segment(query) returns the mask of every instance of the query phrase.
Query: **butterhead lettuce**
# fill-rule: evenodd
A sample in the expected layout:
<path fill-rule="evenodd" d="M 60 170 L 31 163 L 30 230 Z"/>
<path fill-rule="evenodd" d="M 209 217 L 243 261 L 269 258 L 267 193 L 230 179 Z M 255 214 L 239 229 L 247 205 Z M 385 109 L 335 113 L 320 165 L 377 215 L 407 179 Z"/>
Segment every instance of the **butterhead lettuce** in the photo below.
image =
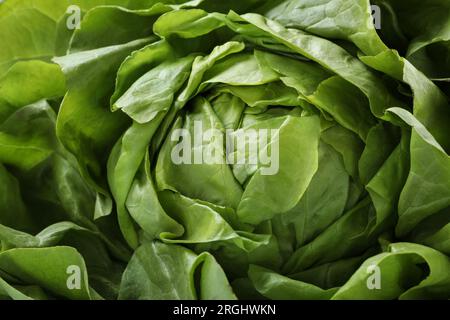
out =
<path fill-rule="evenodd" d="M 238 0 L 95 0 L 5 0 L 0 5 L 0 299 L 450 299 L 450 62 L 450 13 L 448 1 L 374 0 L 280 0 L 274 1 Z M 381 14 L 371 16 L 374 8 Z"/>

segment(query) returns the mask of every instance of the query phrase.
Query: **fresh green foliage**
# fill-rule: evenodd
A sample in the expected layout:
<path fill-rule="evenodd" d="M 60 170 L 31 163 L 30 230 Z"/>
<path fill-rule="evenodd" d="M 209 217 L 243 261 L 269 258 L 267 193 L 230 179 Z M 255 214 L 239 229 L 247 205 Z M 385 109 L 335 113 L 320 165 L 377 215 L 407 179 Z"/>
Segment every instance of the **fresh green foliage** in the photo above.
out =
<path fill-rule="evenodd" d="M 448 0 L 283 0 L 269 1 L 247 0 L 5 0 L 0 6 L 0 299 L 450 299 L 450 6 Z M 371 4 L 381 9 L 381 30 L 376 30 L 371 14 Z"/>

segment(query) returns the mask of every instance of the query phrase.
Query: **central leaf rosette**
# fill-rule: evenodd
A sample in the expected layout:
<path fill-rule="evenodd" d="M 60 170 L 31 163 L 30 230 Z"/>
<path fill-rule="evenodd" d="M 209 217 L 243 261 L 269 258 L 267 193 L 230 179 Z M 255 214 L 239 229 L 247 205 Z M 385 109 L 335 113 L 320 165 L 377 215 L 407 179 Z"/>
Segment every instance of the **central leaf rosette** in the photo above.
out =
<path fill-rule="evenodd" d="M 342 256 L 354 254 L 364 255 L 372 247 L 382 227 L 391 223 L 389 215 L 393 208 L 392 202 L 382 205 L 370 193 L 376 194 L 384 177 L 394 166 L 407 160 L 402 154 L 401 129 L 389 124 L 382 124 L 369 110 L 378 108 L 382 98 L 401 105 L 380 80 L 375 88 L 387 96 L 377 97 L 375 92 L 364 92 L 364 83 L 356 83 L 356 77 L 365 77 L 375 83 L 375 76 L 347 52 L 315 37 L 316 45 L 329 45 L 331 50 L 339 50 L 342 60 L 338 70 L 348 64 L 360 69 L 363 75 L 336 74 L 313 57 L 298 55 L 295 42 L 285 46 L 282 41 L 291 41 L 285 33 L 294 32 L 254 14 L 241 17 L 235 15 L 207 14 L 201 10 L 180 10 L 164 14 L 155 22 L 154 32 L 163 38 L 135 52 L 122 63 L 117 76 L 116 89 L 111 102 L 113 110 L 121 110 L 132 119 L 133 123 L 116 144 L 108 163 L 108 178 L 117 205 L 121 230 L 131 246 L 137 246 L 140 232 L 147 239 L 159 239 L 167 243 L 181 243 L 201 251 L 211 251 L 232 277 L 246 276 L 249 262 L 279 270 L 286 274 L 296 274 L 317 265 L 332 262 Z M 377 139 L 392 140 L 386 156 L 396 150 L 382 169 L 369 156 L 377 146 L 370 142 Z M 405 177 L 399 172 L 398 184 L 392 183 L 391 190 L 399 187 Z M 315 246 L 322 246 L 322 251 L 310 251 Z M 148 66 L 135 73 L 140 64 Z M 382 126 L 390 127 L 386 136 Z M 335 242 L 341 243 L 339 250 L 335 250 Z M 337 236 L 333 241 L 328 241 L 331 234 Z M 275 37 L 282 37 L 281 44 Z"/>

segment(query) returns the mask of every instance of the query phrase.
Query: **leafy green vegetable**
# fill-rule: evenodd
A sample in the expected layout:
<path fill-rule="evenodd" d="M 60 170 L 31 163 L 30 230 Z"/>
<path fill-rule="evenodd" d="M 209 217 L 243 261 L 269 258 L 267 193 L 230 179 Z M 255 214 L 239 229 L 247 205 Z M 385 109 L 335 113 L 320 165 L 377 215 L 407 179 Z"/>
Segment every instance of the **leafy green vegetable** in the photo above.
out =
<path fill-rule="evenodd" d="M 0 299 L 225 299 L 450 299 L 450 59 L 449 1 L 363 0 L 235 0 L 95 0 L 7 0 L 0 3 L 0 42 L 9 44 L 0 50 Z M 380 9 L 381 29 L 376 30 L 371 12 L 374 4 Z"/>

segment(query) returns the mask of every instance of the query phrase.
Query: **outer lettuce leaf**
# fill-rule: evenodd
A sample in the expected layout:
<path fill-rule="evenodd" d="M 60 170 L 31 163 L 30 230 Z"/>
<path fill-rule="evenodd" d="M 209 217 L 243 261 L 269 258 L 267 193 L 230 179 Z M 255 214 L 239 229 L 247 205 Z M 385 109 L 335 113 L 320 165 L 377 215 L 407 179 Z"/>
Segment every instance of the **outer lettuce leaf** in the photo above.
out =
<path fill-rule="evenodd" d="M 180 246 L 163 244 L 155 242 L 144 244 L 136 250 L 124 274 L 119 299 L 146 299 L 159 300 L 176 299 L 191 300 L 196 298 L 209 300 L 214 299 L 228 300 L 236 299 L 223 271 L 211 255 L 207 253 L 202 254 L 198 256 L 191 251 Z M 196 283 L 194 276 L 198 269 L 200 280 Z"/>
<path fill-rule="evenodd" d="M 52 247 L 54 248 L 32 249 L 13 249 L 0 253 L 0 273 L 8 275 L 5 277 L 17 279 L 17 284 L 26 283 L 35 283 L 57 297 L 62 297 L 70 299 L 90 299 L 90 294 L 87 279 L 87 274 L 85 264 L 81 255 L 74 249 L 70 247 Z M 70 290 L 67 285 L 67 275 L 66 270 L 71 266 L 76 266 L 80 268 L 81 272 L 81 286 L 80 290 Z M 26 298 L 22 295 L 5 285 L 3 287 L 12 293 L 12 297 L 16 299 Z M 43 273 L 41 270 L 47 270 Z"/>
<path fill-rule="evenodd" d="M 307 0 L 290 0 L 283 2 L 266 13 L 268 17 L 279 22 L 284 25 L 289 27 L 293 27 L 328 38 L 348 40 L 353 42 L 364 52 L 368 54 L 375 54 L 387 48 L 378 36 L 372 22 L 371 10 L 369 7 L 369 1 L 365 0 L 323 0 L 319 1 Z"/>
<path fill-rule="evenodd" d="M 432 299 L 438 297 L 448 299 L 450 278 L 447 271 L 450 263 L 449 258 L 436 250 L 415 244 L 405 243 L 396 243 L 389 246 L 388 252 L 372 257 L 362 264 L 360 268 L 352 277 L 333 297 L 333 299 L 351 299 L 357 297 L 360 299 Z M 374 266 L 380 268 L 382 290 L 370 290 L 367 285 L 368 277 L 374 271 L 370 271 Z M 428 268 L 427 273 L 419 266 L 424 263 Z"/>

